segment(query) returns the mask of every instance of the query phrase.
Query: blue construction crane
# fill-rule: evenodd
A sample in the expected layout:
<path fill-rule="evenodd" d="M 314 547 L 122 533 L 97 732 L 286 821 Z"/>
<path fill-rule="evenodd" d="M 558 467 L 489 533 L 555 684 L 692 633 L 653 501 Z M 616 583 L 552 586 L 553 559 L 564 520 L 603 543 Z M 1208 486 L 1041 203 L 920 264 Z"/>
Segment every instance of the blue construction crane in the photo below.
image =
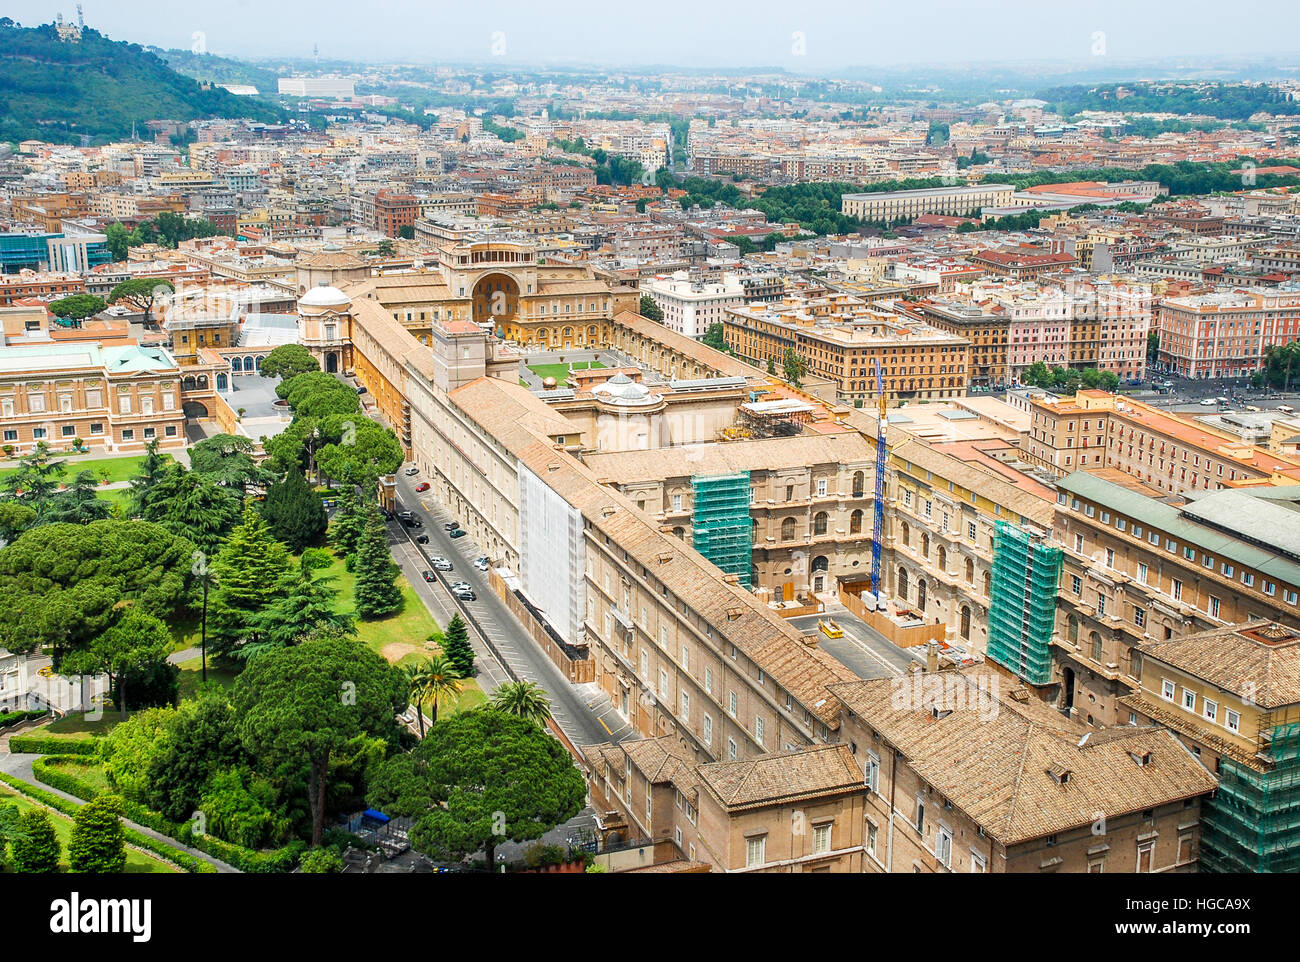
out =
<path fill-rule="evenodd" d="M 872 553 L 871 582 L 871 590 L 877 608 L 883 607 L 880 595 L 881 573 L 881 543 L 883 532 L 884 502 L 884 488 L 887 454 L 886 430 L 887 426 L 887 401 L 883 383 L 883 374 L 880 361 L 877 357 L 874 364 L 878 407 L 878 430 L 877 434 Z"/>

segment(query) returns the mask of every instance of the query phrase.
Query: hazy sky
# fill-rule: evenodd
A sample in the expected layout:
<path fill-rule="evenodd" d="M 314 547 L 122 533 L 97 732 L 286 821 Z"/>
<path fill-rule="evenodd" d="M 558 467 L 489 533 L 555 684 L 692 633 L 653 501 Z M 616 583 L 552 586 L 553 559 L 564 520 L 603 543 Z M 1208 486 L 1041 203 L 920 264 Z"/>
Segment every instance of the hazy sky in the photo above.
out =
<path fill-rule="evenodd" d="M 200 38 L 210 52 L 248 57 L 309 56 L 318 43 L 321 57 L 377 61 L 500 61 L 505 64 L 576 63 L 615 65 L 676 64 L 695 67 L 769 65 L 810 73 L 881 64 L 1025 60 L 1091 61 L 1097 56 L 1117 59 L 1177 57 L 1192 65 L 1204 57 L 1244 57 L 1300 54 L 1300 2 L 1292 0 L 1100 0 L 1068 4 L 1061 0 L 831 0 L 727 2 L 723 0 L 624 2 L 617 0 L 562 0 L 558 3 L 479 0 L 221 0 L 184 4 L 169 0 L 84 0 L 87 23 L 112 37 L 173 48 L 191 48 Z M 75 18 L 74 0 L 6 0 L 3 12 L 26 25 L 52 20 L 57 11 Z"/>

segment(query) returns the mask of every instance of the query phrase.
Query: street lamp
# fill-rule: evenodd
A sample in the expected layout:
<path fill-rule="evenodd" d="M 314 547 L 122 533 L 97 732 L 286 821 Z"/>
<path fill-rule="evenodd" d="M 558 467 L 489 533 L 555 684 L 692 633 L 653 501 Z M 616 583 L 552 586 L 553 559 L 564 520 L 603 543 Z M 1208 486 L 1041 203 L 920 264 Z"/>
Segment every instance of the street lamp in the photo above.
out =
<path fill-rule="evenodd" d="M 506 869 L 506 857 L 504 853 L 497 853 L 497 860 L 500 866 L 500 873 L 505 875 Z"/>

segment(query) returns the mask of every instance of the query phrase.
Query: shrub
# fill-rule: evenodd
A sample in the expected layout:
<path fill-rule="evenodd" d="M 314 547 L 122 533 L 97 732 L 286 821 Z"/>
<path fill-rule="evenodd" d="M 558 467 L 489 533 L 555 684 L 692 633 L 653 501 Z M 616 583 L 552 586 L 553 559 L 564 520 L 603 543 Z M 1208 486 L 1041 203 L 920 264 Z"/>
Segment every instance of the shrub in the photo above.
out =
<path fill-rule="evenodd" d="M 121 818 L 122 812 L 121 801 L 117 796 L 105 795 L 83 805 L 76 813 L 68 850 L 70 871 L 80 873 L 117 874 L 124 870 L 126 862 L 126 837 Z"/>
<path fill-rule="evenodd" d="M 15 871 L 32 874 L 57 873 L 62 855 L 62 848 L 52 823 L 45 810 L 33 808 L 24 813 L 20 820 L 21 834 L 12 841 L 12 858 Z"/>
<path fill-rule="evenodd" d="M 14 753 L 30 753 L 46 755 L 66 754 L 85 755 L 98 755 L 100 745 L 103 739 L 91 737 L 74 739 L 67 739 L 35 734 L 21 734 L 10 737 L 10 751 Z"/>
<path fill-rule="evenodd" d="M 256 849 L 274 842 L 285 830 L 284 820 L 273 812 L 274 792 L 269 784 L 244 770 L 233 768 L 212 777 L 200 802 L 199 808 L 206 818 L 208 832 L 222 839 L 247 848 Z"/>
<path fill-rule="evenodd" d="M 331 874 L 341 872 L 343 868 L 343 861 L 341 856 L 335 849 L 323 847 L 310 850 L 303 855 L 300 863 L 301 871 L 308 874 Z"/>

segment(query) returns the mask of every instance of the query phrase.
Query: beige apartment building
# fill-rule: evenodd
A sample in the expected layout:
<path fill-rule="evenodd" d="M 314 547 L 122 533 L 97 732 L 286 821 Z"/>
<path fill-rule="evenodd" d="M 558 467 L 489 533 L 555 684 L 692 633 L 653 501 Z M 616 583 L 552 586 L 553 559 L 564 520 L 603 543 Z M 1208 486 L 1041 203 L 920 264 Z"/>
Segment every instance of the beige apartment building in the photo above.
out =
<path fill-rule="evenodd" d="M 165 351 L 128 344 L 104 346 L 91 342 L 47 342 L 38 344 L 0 347 L 0 443 L 13 446 L 16 454 L 27 454 L 43 441 L 56 450 L 68 450 L 78 438 L 88 448 L 126 452 L 142 450 L 148 442 L 157 439 L 163 449 L 185 446 L 185 421 L 180 393 L 181 377 L 175 361 Z"/>
<path fill-rule="evenodd" d="M 986 207 L 1003 207 L 1012 204 L 1014 186 L 1003 184 L 978 184 L 974 185 L 931 188 L 912 190 L 851 194 L 843 194 L 841 204 L 841 213 L 865 221 L 895 222 L 912 219 L 923 214 L 962 216 L 973 214 Z"/>
<path fill-rule="evenodd" d="M 1300 483 L 1300 461 L 1246 442 L 1240 438 L 1128 398 L 1121 398 L 1103 391 L 1081 390 L 1073 398 L 1030 398 L 1032 420 L 1025 448 L 1030 462 L 1062 477 L 1076 470 L 1093 471 L 1111 467 L 1161 492 L 1180 495 L 1248 484 Z"/>
<path fill-rule="evenodd" d="M 1093 725 L 1116 725 L 1131 720 L 1122 699 L 1140 687 L 1138 646 L 1266 618 L 1300 628 L 1300 545 L 1295 520 L 1300 500 L 1300 485 L 1220 491 L 1179 505 L 1110 471 L 1107 476 L 1080 471 L 1060 480 L 1052 537 L 1064 550 L 1064 563 L 1058 595 L 1056 633 L 1052 641 L 1059 691 L 1056 706 Z"/>
<path fill-rule="evenodd" d="M 874 445 L 854 430 L 830 435 L 810 435 L 689 445 L 654 451 L 626 451 L 583 455 L 586 465 L 630 499 L 655 522 L 687 542 L 693 541 L 697 505 L 694 479 L 746 474 L 753 560 L 751 584 L 782 600 L 835 591 L 838 579 L 856 579 L 869 569 L 875 457 Z"/>
<path fill-rule="evenodd" d="M 981 667 L 832 685 L 830 690 L 844 706 L 840 735 L 864 771 L 866 801 L 864 847 L 866 870 L 880 872 L 1156 873 L 1196 871 L 1201 803 L 1216 787 L 1215 780 L 1169 732 L 1151 727 L 1118 729 L 1100 735 L 1058 713 L 994 671 Z"/>

